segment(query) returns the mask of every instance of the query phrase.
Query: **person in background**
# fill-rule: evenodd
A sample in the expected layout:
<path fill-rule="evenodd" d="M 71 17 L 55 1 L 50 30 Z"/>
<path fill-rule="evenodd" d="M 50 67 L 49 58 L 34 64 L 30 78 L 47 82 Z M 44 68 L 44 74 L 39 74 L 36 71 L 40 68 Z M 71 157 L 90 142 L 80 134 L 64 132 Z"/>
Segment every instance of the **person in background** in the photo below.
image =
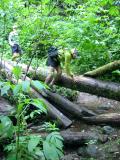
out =
<path fill-rule="evenodd" d="M 77 58 L 78 51 L 74 48 L 70 50 L 68 49 L 67 48 L 58 50 L 56 47 L 53 46 L 49 48 L 48 53 L 47 66 L 49 66 L 50 70 L 50 72 L 46 78 L 45 83 L 51 87 L 55 84 L 55 83 L 60 77 L 62 73 L 62 67 L 66 68 L 65 69 L 66 74 L 72 78 L 74 78 L 74 76 L 70 69 L 71 61 L 73 59 Z M 56 75 L 55 73 L 56 71 Z"/>
<path fill-rule="evenodd" d="M 19 38 L 17 29 L 17 25 L 15 25 L 14 24 L 13 29 L 9 34 L 9 38 L 8 36 L 9 43 L 11 47 L 13 56 L 12 55 L 12 60 L 15 61 L 20 57 L 21 53 L 21 49 L 19 45 Z"/>

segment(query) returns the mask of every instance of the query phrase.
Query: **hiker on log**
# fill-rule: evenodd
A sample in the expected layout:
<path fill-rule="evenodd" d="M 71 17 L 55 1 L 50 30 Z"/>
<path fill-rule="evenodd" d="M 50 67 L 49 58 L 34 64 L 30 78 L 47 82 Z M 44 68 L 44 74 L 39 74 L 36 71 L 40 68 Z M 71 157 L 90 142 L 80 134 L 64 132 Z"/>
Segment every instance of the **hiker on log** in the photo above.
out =
<path fill-rule="evenodd" d="M 19 58 L 21 53 L 21 49 L 19 45 L 19 38 L 17 29 L 17 25 L 15 25 L 14 24 L 13 29 L 9 34 L 9 38 L 8 36 L 9 43 L 11 47 L 13 56 L 12 55 L 12 60 L 15 61 Z"/>
<path fill-rule="evenodd" d="M 74 49 L 69 50 L 65 48 L 66 49 L 61 49 L 59 50 L 55 47 L 53 46 L 49 48 L 48 53 L 47 66 L 49 66 L 50 70 L 50 75 L 49 73 L 47 77 L 46 78 L 45 83 L 51 87 L 52 87 L 54 83 L 55 85 L 55 83 L 60 77 L 62 73 L 62 69 L 63 65 L 65 67 L 65 71 L 69 77 L 73 78 L 73 74 L 70 69 L 70 66 L 71 60 L 77 58 L 78 51 L 74 48 Z M 57 72 L 55 75 L 55 71 Z"/>

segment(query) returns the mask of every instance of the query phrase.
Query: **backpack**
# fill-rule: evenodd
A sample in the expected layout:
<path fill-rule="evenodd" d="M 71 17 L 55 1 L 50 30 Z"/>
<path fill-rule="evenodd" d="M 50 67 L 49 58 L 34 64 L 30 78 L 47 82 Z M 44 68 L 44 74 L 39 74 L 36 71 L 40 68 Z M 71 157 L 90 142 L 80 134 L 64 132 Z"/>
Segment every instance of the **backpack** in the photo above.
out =
<path fill-rule="evenodd" d="M 55 47 L 53 46 L 49 48 L 48 51 L 48 56 L 52 58 L 57 58 L 58 56 L 58 49 Z"/>

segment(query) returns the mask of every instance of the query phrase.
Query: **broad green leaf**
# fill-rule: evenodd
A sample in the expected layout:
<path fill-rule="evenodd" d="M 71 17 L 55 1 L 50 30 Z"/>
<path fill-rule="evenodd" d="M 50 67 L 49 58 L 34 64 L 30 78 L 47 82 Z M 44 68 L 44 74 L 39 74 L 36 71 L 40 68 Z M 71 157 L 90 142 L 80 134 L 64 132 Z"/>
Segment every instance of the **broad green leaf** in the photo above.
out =
<path fill-rule="evenodd" d="M 32 80 L 32 82 L 31 82 L 33 86 L 39 90 L 41 90 L 47 87 L 41 82 L 37 80 Z"/>
<path fill-rule="evenodd" d="M 55 144 L 52 143 L 47 141 L 47 140 L 43 142 L 43 151 L 47 160 L 58 160 L 62 157 L 60 156 L 64 156 L 63 155 L 62 151 L 58 149 L 55 145 Z"/>
<path fill-rule="evenodd" d="M 49 134 L 46 138 L 49 142 L 51 139 L 51 137 L 54 137 L 61 140 L 62 142 L 64 140 L 62 136 L 61 136 L 59 132 L 53 132 Z"/>
<path fill-rule="evenodd" d="M 11 88 L 10 85 L 9 85 L 5 83 L 4 84 L 4 85 L 1 89 L 1 96 L 6 95 L 4 94 L 8 94 L 8 92 L 10 89 Z"/>
<path fill-rule="evenodd" d="M 30 89 L 30 82 L 28 81 L 22 81 L 21 86 L 22 84 L 22 91 L 28 93 Z"/>
<path fill-rule="evenodd" d="M 31 103 L 31 104 L 35 106 L 39 109 L 40 109 L 41 113 L 44 112 L 42 113 L 47 113 L 46 107 L 47 109 L 47 107 L 43 100 L 39 99 L 33 99 Z"/>
<path fill-rule="evenodd" d="M 118 11 L 117 7 L 113 6 L 115 7 L 111 7 L 109 10 L 109 13 L 114 16 L 119 15 L 119 9 Z"/>
<path fill-rule="evenodd" d="M 41 138 L 40 136 L 35 136 L 31 137 L 28 143 L 28 150 L 29 152 L 33 152 L 33 151 L 39 143 Z"/>
<path fill-rule="evenodd" d="M 12 71 L 16 79 L 19 80 L 22 74 L 22 67 L 18 66 L 15 66 L 15 68 L 14 66 Z"/>
<path fill-rule="evenodd" d="M 12 153 L 8 154 L 8 156 L 6 160 L 16 160 L 16 153 Z"/>
<path fill-rule="evenodd" d="M 59 160 L 59 157 L 56 151 L 56 149 L 54 145 L 46 141 L 44 141 L 43 144 L 43 151 L 45 156 L 47 160 Z"/>
<path fill-rule="evenodd" d="M 0 81 L 0 88 L 1 90 L 1 86 L 5 83 Z"/>
<path fill-rule="evenodd" d="M 13 128 L 14 130 L 12 122 L 9 117 L 5 116 L 1 116 L 0 118 L 1 122 L 0 127 L 0 135 L 4 137 L 12 137 L 14 131 Z"/>
<path fill-rule="evenodd" d="M 35 152 L 36 155 L 40 157 L 40 160 L 45 160 L 45 157 L 43 151 L 40 150 L 40 148 L 36 147 Z"/>
<path fill-rule="evenodd" d="M 15 85 L 15 87 L 13 89 L 13 94 L 16 95 L 19 93 L 20 93 L 20 92 L 22 88 L 21 84 L 19 84 Z"/>
<path fill-rule="evenodd" d="M 115 70 L 117 71 L 113 71 L 112 74 L 120 76 L 120 70 Z"/>
<path fill-rule="evenodd" d="M 63 149 L 63 141 L 62 143 L 63 139 L 60 134 L 59 132 L 53 132 L 49 134 L 46 138 L 46 142 L 49 142 L 45 144 L 48 146 L 46 147 L 50 147 L 51 145 L 51 150 L 54 149 L 54 156 L 56 157 L 53 157 L 57 159 L 57 157 L 59 157 L 63 156 L 62 147 Z"/>

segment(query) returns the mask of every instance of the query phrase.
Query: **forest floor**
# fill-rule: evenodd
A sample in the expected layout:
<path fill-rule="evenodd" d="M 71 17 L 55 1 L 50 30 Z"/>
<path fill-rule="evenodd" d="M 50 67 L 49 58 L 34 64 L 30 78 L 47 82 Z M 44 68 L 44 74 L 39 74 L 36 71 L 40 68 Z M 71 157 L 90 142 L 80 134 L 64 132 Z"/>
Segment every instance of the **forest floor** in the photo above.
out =
<path fill-rule="evenodd" d="M 96 139 L 92 140 L 85 144 L 85 145 L 74 148 L 74 147 L 69 148 L 65 148 L 65 155 L 63 159 L 61 160 L 113 160 L 120 159 L 120 128 L 115 126 L 103 125 L 90 125 L 86 124 L 83 122 L 79 121 L 75 121 L 71 128 L 67 129 L 67 130 L 79 132 L 90 132 L 95 138 Z M 81 106 L 82 105 L 95 112 L 100 114 L 105 113 L 115 112 L 116 113 L 120 111 L 120 102 L 97 96 L 80 92 L 77 97 L 76 103 Z M 99 139 L 98 136 L 101 136 L 102 142 L 102 143 L 97 139 Z"/>
<path fill-rule="evenodd" d="M 120 131 L 119 127 L 106 125 L 90 125 L 78 120 L 73 120 L 73 125 L 64 131 L 68 132 L 66 131 L 78 132 L 82 132 L 84 133 L 88 132 L 93 135 L 94 139 L 89 141 L 85 144 L 81 146 L 74 146 L 76 145 L 70 146 L 65 146 L 64 148 L 64 152 L 65 156 L 61 159 L 64 160 L 112 160 L 120 159 L 120 140 L 119 135 L 120 137 Z M 99 97 L 85 93 L 82 93 L 82 92 L 78 94 L 77 99 L 75 103 L 82 105 L 99 114 L 104 113 L 116 112 L 116 113 L 120 111 L 120 102 L 114 100 L 110 100 L 105 98 Z M 7 115 L 9 112 L 14 111 L 14 107 L 6 100 L 5 99 L 0 97 L 0 114 L 3 115 L 1 114 Z M 34 132 L 34 126 L 33 126 L 29 128 Z M 0 159 L 2 160 L 2 155 L 0 155 Z M 101 141 L 98 140 L 101 139 Z"/>

